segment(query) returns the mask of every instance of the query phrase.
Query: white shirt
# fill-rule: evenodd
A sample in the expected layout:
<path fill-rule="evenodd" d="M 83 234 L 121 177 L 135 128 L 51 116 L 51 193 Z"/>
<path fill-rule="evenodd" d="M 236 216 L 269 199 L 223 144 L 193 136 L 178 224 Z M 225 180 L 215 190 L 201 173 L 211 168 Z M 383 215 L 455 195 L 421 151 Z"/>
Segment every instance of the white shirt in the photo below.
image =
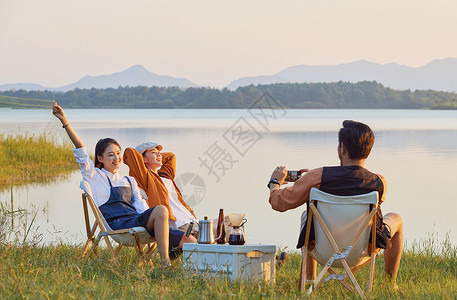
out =
<path fill-rule="evenodd" d="M 168 191 L 168 200 L 169 204 L 174 216 L 176 217 L 176 221 L 174 221 L 174 227 L 177 228 L 181 227 L 181 226 L 189 223 L 192 221 L 197 222 L 196 218 L 192 214 L 179 200 L 177 192 L 172 180 L 164 177 L 160 177 L 165 185 Z"/>
<path fill-rule="evenodd" d="M 170 179 L 164 177 L 160 177 L 166 188 L 168 192 L 168 201 L 172 212 L 176 219 L 176 221 L 169 219 L 169 225 L 174 228 L 177 229 L 183 225 L 188 224 L 192 221 L 197 225 L 198 221 L 194 216 L 179 200 L 177 192 L 173 183 Z M 139 188 L 141 196 L 147 201 L 148 197 L 146 193 L 143 189 Z"/>
<path fill-rule="evenodd" d="M 130 185 L 125 176 L 121 176 L 118 172 L 114 173 L 114 174 L 104 169 L 100 169 L 95 167 L 93 162 L 88 154 L 86 147 L 74 148 L 73 150 L 76 161 L 80 166 L 83 179 L 88 182 L 91 188 L 93 198 L 97 206 L 100 206 L 107 202 L 110 196 L 110 185 L 107 178 L 108 177 L 113 187 L 123 186 L 130 187 Z M 138 213 L 142 213 L 149 208 L 145 200 L 141 198 L 139 189 L 136 181 L 133 177 L 129 177 L 131 183 L 133 198 L 133 205 Z"/>

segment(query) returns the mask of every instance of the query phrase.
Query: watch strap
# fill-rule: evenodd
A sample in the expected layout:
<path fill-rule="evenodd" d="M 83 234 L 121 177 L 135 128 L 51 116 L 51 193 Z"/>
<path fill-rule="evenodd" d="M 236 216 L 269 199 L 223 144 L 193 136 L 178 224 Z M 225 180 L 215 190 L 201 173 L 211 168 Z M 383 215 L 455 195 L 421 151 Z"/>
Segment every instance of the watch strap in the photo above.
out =
<path fill-rule="evenodd" d="M 278 184 L 276 185 L 280 186 L 280 183 L 278 179 L 274 178 L 270 179 L 270 180 L 267 185 L 268 188 L 270 188 L 270 184 Z"/>

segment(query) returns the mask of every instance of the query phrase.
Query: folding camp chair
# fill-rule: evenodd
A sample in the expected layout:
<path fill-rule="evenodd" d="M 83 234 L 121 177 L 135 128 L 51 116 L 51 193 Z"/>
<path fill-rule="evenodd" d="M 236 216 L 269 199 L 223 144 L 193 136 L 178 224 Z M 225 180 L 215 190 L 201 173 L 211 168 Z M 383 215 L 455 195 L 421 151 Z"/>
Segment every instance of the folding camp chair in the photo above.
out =
<path fill-rule="evenodd" d="M 311 188 L 310 199 L 304 247 L 302 249 L 302 265 L 300 277 L 300 289 L 302 293 L 305 289 L 306 267 L 306 258 L 309 253 L 323 268 L 309 288 L 306 294 L 311 294 L 313 290 L 317 289 L 321 283 L 324 284 L 332 279 L 336 279 L 352 292 L 354 292 L 353 288 L 345 279 L 349 277 L 359 295 L 364 298 L 363 292 L 353 274 L 371 261 L 368 289 L 371 293 L 373 284 L 376 252 L 376 212 L 379 194 L 375 191 L 367 194 L 352 196 L 337 196 L 323 192 L 316 188 Z M 312 221 L 314 226 L 315 243 L 313 251 L 308 250 L 311 225 Z M 344 273 L 338 274 L 332 268 L 344 268 Z M 327 271 L 331 275 L 324 279 L 323 278 Z M 370 232 L 372 240 L 369 244 Z"/>
<path fill-rule="evenodd" d="M 115 258 L 123 246 L 135 247 L 137 252 L 140 257 L 151 255 L 156 247 L 155 239 L 151 237 L 144 227 L 136 227 L 118 230 L 112 230 L 106 221 L 104 217 L 95 203 L 91 195 L 91 191 L 89 183 L 83 180 L 80 184 L 80 188 L 83 190 L 82 197 L 83 206 L 87 236 L 87 240 L 84 247 L 82 255 L 83 259 L 86 254 L 91 243 L 93 243 L 93 252 L 96 253 L 98 245 L 102 237 L 104 239 L 113 258 Z M 95 220 L 91 228 L 90 224 L 89 214 L 87 204 L 88 202 Z M 118 243 L 118 246 L 114 249 L 108 236 Z M 147 244 L 148 250 L 144 253 L 144 249 Z M 98 227 L 100 232 L 95 236 Z"/>

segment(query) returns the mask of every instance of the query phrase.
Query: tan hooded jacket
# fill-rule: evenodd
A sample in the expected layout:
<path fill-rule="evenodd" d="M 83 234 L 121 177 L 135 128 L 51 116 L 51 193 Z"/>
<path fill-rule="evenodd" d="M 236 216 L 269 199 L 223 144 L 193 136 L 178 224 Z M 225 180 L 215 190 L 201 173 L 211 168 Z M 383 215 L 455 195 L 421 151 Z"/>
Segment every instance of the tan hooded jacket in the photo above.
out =
<path fill-rule="evenodd" d="M 174 180 L 176 165 L 176 158 L 174 153 L 161 153 L 162 157 L 162 167 L 159 169 L 157 174 L 152 171 L 147 169 L 144 163 L 143 157 L 139 152 L 132 148 L 126 148 L 123 155 L 124 162 L 129 168 L 129 175 L 135 178 L 139 187 L 145 191 L 148 197 L 148 204 L 150 208 L 159 205 L 167 207 L 169 214 L 169 218 L 176 221 L 176 219 L 171 210 L 168 200 L 168 191 L 160 176 L 171 180 L 177 192 L 178 199 L 184 206 L 190 212 L 195 216 L 192 210 L 184 201 L 181 193 Z"/>

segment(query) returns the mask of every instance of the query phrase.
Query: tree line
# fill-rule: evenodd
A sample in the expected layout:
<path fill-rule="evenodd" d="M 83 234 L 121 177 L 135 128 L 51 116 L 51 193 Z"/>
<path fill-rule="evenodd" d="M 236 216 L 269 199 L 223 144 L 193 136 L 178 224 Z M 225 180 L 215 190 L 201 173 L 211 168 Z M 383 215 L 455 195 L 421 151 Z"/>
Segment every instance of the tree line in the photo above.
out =
<path fill-rule="evenodd" d="M 97 89 L 76 89 L 66 92 L 13 90 L 0 92 L 0 106 L 7 107 L 23 107 L 32 102 L 24 99 L 38 99 L 58 101 L 61 105 L 67 108 L 153 108 L 157 109 L 168 108 L 195 108 L 234 109 L 249 108 L 267 92 L 280 106 L 291 109 L 457 109 L 457 93 L 428 90 L 406 90 L 400 91 L 385 87 L 381 84 L 374 81 L 366 81 L 354 83 L 340 81 L 332 83 L 282 83 L 263 85 L 251 85 L 232 90 L 203 87 L 182 89 L 177 87 L 148 87 L 144 86 Z"/>

